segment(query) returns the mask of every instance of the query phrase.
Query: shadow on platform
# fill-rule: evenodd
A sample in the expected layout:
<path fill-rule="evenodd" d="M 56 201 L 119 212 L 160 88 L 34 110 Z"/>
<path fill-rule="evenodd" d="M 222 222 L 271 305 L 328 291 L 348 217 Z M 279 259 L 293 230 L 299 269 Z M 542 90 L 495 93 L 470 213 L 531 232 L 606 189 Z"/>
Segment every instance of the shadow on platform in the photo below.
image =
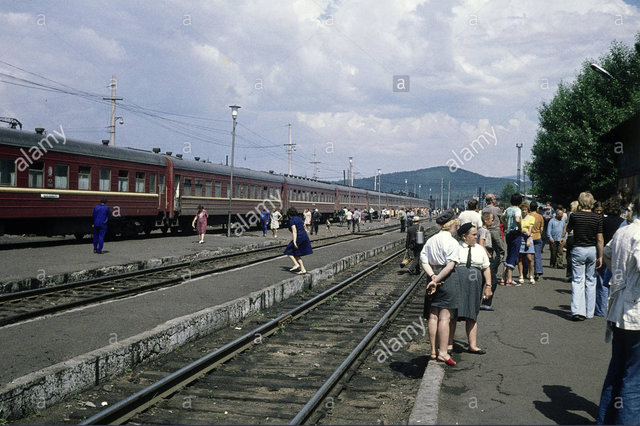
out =
<path fill-rule="evenodd" d="M 403 374 L 406 377 L 414 379 L 420 379 L 423 377 L 428 361 L 428 357 L 425 355 L 413 359 L 408 362 L 395 361 L 390 364 L 390 368 L 393 370 Z"/>
<path fill-rule="evenodd" d="M 557 424 L 593 424 L 598 412 L 598 405 L 582 397 L 575 394 L 570 387 L 558 385 L 543 385 L 543 391 L 549 397 L 550 401 L 533 401 L 534 406 L 538 411 Z M 584 412 L 591 416 L 590 418 L 575 412 Z"/>
<path fill-rule="evenodd" d="M 552 309 L 545 306 L 533 306 L 532 310 L 544 312 L 555 315 L 563 319 L 570 320 L 572 316 L 570 310 L 570 306 L 566 305 L 560 305 L 559 308 L 561 309 Z"/>

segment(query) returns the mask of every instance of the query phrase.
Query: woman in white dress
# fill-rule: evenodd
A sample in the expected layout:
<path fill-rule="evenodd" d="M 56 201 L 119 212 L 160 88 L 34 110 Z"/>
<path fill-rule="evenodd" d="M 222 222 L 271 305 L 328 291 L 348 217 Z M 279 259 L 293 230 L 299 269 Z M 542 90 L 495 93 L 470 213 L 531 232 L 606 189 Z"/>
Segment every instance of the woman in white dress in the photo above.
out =
<path fill-rule="evenodd" d="M 282 215 L 277 208 L 274 208 L 272 212 L 270 226 L 273 236 L 275 239 L 277 236 L 277 231 L 279 228 L 279 222 L 282 217 Z"/>

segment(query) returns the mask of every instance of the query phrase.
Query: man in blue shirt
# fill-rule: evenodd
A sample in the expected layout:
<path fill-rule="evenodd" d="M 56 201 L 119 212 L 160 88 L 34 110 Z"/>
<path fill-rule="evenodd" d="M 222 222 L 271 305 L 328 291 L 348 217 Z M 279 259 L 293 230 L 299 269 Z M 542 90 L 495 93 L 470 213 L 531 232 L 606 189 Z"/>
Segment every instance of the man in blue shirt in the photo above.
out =
<path fill-rule="evenodd" d="M 269 210 L 265 207 L 263 207 L 261 213 L 260 217 L 262 230 L 263 230 L 263 237 L 266 237 L 267 233 L 267 225 L 270 223 L 271 217 Z"/>
<path fill-rule="evenodd" d="M 111 213 L 109 207 L 106 206 L 107 200 L 103 198 L 100 203 L 94 207 L 93 214 L 93 237 L 94 253 L 102 254 L 104 239 L 107 229 L 107 223 Z"/>
<path fill-rule="evenodd" d="M 551 250 L 550 267 L 554 268 L 564 269 L 563 262 L 563 255 L 562 248 L 566 241 L 562 238 L 565 226 L 564 213 L 562 209 L 558 208 L 555 215 L 549 222 L 547 226 L 547 236 L 549 240 Z"/>

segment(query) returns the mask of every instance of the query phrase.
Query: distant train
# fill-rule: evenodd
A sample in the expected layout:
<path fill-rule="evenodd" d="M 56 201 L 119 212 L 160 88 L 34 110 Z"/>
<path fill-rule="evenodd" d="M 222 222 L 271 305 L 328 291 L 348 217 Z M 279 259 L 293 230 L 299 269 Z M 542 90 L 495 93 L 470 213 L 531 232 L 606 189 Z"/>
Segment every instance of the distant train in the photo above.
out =
<path fill-rule="evenodd" d="M 62 128 L 49 133 L 37 128 L 35 133 L 0 127 L 0 234 L 73 235 L 79 238 L 91 232 L 92 210 L 101 198 L 106 198 L 113 213 L 109 226 L 110 233 L 125 235 L 148 233 L 156 229 L 191 232 L 191 223 L 199 204 L 204 205 L 209 214 L 209 225 L 227 224 L 229 202 L 230 167 L 165 153 L 156 148 L 152 152 L 131 148 L 124 148 L 67 139 Z M 234 167 L 232 207 L 232 225 L 237 233 L 256 224 L 257 211 L 263 206 L 280 208 L 284 213 L 291 205 L 301 212 L 306 208 L 318 209 L 325 219 L 336 215 L 343 206 L 365 209 L 424 207 L 423 200 L 301 178 Z"/>

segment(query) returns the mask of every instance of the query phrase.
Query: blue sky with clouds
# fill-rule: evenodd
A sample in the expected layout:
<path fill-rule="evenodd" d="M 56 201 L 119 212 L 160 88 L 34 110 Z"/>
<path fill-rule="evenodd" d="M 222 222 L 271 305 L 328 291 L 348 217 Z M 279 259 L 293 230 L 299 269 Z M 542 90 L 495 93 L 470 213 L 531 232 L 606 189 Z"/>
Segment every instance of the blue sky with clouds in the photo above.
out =
<path fill-rule="evenodd" d="M 117 96 L 124 98 L 116 112 L 125 122 L 117 127 L 116 145 L 149 149 L 155 147 L 221 162 L 230 154 L 232 122 L 228 105 L 240 104 L 237 129 L 236 166 L 287 173 L 288 122 L 292 124 L 294 174 L 312 176 L 315 148 L 320 179 L 340 179 L 352 155 L 356 177 L 372 176 L 379 167 L 385 173 L 444 165 L 458 154 L 462 168 L 491 176 L 515 175 L 516 143 L 524 143 L 523 157 L 528 158 L 538 124 L 537 107 L 554 96 L 559 81 L 572 81 L 584 60 L 605 54 L 614 39 L 633 45 L 640 18 L 638 1 L 606 0 L 530 1 L 484 0 L 435 1 L 415 0 L 339 0 L 136 1 L 87 2 L 83 1 L 0 1 L 0 46 L 0 116 L 16 117 L 30 130 L 38 126 L 65 129 L 67 136 L 97 142 L 108 137 L 109 105 L 100 98 L 108 96 L 110 75 L 118 76 Z M 408 91 L 394 91 L 394 76 L 408 76 Z M 465 158 L 460 154 L 476 140 L 476 152 Z"/>

